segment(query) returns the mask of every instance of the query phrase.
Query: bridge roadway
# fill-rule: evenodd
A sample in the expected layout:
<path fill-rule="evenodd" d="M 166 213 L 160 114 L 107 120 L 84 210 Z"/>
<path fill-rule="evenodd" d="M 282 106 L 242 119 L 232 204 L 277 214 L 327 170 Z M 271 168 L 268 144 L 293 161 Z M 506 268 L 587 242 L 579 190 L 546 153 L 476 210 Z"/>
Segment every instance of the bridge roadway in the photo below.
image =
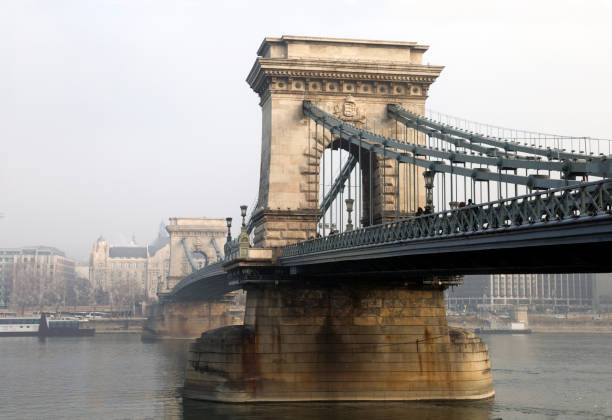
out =
<path fill-rule="evenodd" d="M 497 273 L 612 272 L 612 179 L 600 181 L 526 195 L 378 225 L 286 246 L 277 261 L 264 263 L 259 268 L 263 271 L 256 276 L 228 276 L 227 269 L 231 261 L 210 265 L 188 276 L 175 286 L 170 297 L 176 300 L 210 300 L 254 282 L 314 279 L 338 280 L 357 276 L 363 281 L 375 281 L 382 276 L 398 278 L 415 278 L 423 274 L 438 276 Z"/>

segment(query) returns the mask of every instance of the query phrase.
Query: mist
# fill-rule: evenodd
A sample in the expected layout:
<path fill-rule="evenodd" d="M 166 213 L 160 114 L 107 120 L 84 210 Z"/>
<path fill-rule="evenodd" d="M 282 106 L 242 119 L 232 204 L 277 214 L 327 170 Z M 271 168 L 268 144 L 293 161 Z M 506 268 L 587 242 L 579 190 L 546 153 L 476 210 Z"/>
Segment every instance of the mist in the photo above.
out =
<path fill-rule="evenodd" d="M 265 36 L 297 35 L 411 41 L 431 46 L 423 62 L 447 66 L 431 89 L 427 106 L 438 111 L 491 124 L 554 133 L 609 138 L 612 131 L 608 98 L 612 95 L 610 29 L 612 1 L 427 2 L 405 1 L 360 2 L 356 1 L 292 3 L 283 2 L 109 1 L 5 1 L 0 4 L 0 154 L 0 247 L 17 247 L 43 244 L 64 250 L 69 256 L 85 261 L 97 236 L 104 235 L 111 243 L 124 244 L 134 236 L 142 244 L 155 238 L 160 221 L 172 216 L 239 217 L 239 204 L 252 204 L 257 193 L 261 134 L 259 99 L 244 82 Z"/>

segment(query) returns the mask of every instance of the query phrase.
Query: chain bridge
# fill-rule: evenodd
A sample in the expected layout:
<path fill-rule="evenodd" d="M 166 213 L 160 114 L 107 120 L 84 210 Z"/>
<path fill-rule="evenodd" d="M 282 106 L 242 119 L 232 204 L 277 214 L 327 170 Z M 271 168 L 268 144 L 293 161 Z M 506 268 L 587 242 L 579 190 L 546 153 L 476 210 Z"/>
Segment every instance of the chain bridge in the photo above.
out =
<path fill-rule="evenodd" d="M 244 324 L 205 331 L 191 346 L 185 382 L 186 397 L 227 401 L 478 399 L 494 395 L 487 345 L 471 332 L 447 326 L 443 290 L 461 283 L 461 275 L 475 273 L 562 272 L 612 272 L 612 159 L 609 140 L 556 135 L 490 126 L 429 111 L 424 107 L 431 86 L 444 68 L 422 64 L 422 56 L 428 47 L 414 43 L 283 36 L 264 40 L 247 81 L 262 101 L 262 145 L 259 193 L 248 217 L 245 205 L 240 236 L 225 243 L 224 259 L 190 274 L 175 285 L 168 299 L 176 301 L 214 301 L 234 290 L 243 289 L 247 292 Z"/>

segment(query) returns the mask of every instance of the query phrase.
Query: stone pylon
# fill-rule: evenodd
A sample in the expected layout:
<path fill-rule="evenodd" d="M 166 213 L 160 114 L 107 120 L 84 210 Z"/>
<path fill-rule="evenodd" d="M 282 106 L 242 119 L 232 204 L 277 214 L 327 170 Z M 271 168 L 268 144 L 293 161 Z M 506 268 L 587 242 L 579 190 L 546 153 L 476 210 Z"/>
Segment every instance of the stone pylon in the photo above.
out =
<path fill-rule="evenodd" d="M 198 269 L 222 259 L 222 250 L 226 241 L 225 237 L 227 230 L 225 219 L 207 218 L 198 218 L 172 217 L 166 228 L 170 237 L 170 258 L 168 270 L 167 290 L 171 289 L 182 279 Z"/>
<path fill-rule="evenodd" d="M 393 103 L 423 115 L 429 88 L 443 68 L 422 64 L 422 55 L 429 47 L 410 42 L 392 42 L 284 36 L 280 38 L 266 38 L 259 49 L 257 59 L 246 81 L 260 95 L 262 112 L 262 141 L 260 179 L 258 203 L 253 216 L 255 227 L 254 247 L 273 247 L 310 238 L 315 235 L 317 222 L 321 216 L 319 209 L 320 160 L 324 150 L 341 148 L 357 156 L 357 150 L 339 141 L 304 116 L 302 106 L 304 100 L 309 100 L 322 109 L 350 123 L 376 132 L 413 142 L 424 143 L 424 136 L 400 127 L 387 116 L 387 104 Z M 425 203 L 425 190 L 420 170 L 414 171 L 411 165 L 400 164 L 393 159 L 370 156 L 364 152 L 360 158 L 362 195 L 364 214 L 372 215 L 363 224 L 385 222 L 396 216 L 397 209 L 408 209 L 409 189 L 402 183 L 413 182 L 421 203 Z M 410 174 L 416 174 L 421 183 L 410 181 Z M 395 184 L 398 178 L 401 185 L 397 189 Z"/>

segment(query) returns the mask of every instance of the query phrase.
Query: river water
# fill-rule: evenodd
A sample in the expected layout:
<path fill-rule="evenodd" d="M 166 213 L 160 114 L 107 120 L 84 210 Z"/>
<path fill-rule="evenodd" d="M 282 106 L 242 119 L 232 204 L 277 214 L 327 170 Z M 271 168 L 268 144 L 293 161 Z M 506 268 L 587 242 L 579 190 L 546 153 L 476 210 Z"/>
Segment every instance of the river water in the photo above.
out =
<path fill-rule="evenodd" d="M 487 401 L 451 403 L 313 403 L 240 405 L 185 401 L 180 397 L 187 345 L 185 341 L 142 342 L 137 335 L 99 335 L 89 338 L 50 338 L 43 341 L 36 338 L 0 337 L 0 419 L 156 419 L 160 418 L 179 419 L 351 419 L 527 419 L 612 418 L 612 334 L 534 334 L 527 336 L 482 336 L 489 345 L 492 360 L 496 397 Z"/>

